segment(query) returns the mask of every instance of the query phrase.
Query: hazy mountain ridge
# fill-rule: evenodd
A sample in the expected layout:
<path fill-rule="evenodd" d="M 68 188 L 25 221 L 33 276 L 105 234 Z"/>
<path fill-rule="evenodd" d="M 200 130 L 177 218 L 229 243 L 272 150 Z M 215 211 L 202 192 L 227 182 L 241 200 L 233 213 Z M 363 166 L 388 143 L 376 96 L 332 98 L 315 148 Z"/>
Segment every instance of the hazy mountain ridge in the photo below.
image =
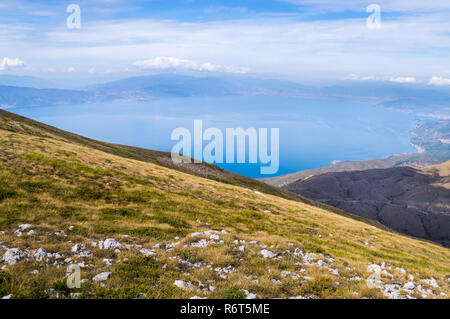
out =
<path fill-rule="evenodd" d="M 0 85 L 7 83 L 8 87 L 0 87 L 0 105 L 19 106 L 35 106 L 59 104 L 86 103 L 117 100 L 136 101 L 150 101 L 157 98 L 204 96 L 250 95 L 284 96 L 289 97 L 340 100 L 352 102 L 362 102 L 389 109 L 421 115 L 427 115 L 445 119 L 448 114 L 447 102 L 450 101 L 450 89 L 429 87 L 418 84 L 402 84 L 379 82 L 359 83 L 355 81 L 345 81 L 338 85 L 332 85 L 324 87 L 316 87 L 285 80 L 265 79 L 247 76 L 197 76 L 177 74 L 159 74 L 157 75 L 139 76 L 88 86 L 82 89 L 74 90 L 57 90 L 35 91 L 30 88 L 41 88 L 55 83 L 44 79 L 40 84 L 38 78 L 16 77 L 0 79 Z M 70 80 L 66 80 L 60 88 L 65 88 Z M 15 95 L 9 94 L 9 90 L 13 90 Z"/>

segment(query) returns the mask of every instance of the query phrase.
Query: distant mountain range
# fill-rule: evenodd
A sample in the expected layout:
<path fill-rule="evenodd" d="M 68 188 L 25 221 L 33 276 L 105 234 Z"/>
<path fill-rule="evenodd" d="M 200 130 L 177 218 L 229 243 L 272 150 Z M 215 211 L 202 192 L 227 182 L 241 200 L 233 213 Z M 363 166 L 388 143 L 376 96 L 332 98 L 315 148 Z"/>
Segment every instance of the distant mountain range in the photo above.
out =
<path fill-rule="evenodd" d="M 133 77 L 95 85 L 89 85 L 82 89 L 74 90 L 68 90 L 64 80 L 59 84 L 51 81 L 32 77 L 0 76 L 0 106 L 37 106 L 57 104 L 88 103 L 117 100 L 142 101 L 171 97 L 206 96 L 251 95 L 283 96 L 299 98 L 329 99 L 369 103 L 376 106 L 419 115 L 425 115 L 443 119 L 450 119 L 449 103 L 450 99 L 450 89 L 446 88 L 429 87 L 418 84 L 403 84 L 387 82 L 371 82 L 344 81 L 339 85 L 330 86 L 319 88 L 288 81 L 269 79 L 261 79 L 244 76 L 199 76 L 172 74 L 161 74 L 147 76 Z M 35 89 L 52 88 L 52 90 L 30 90 Z"/>

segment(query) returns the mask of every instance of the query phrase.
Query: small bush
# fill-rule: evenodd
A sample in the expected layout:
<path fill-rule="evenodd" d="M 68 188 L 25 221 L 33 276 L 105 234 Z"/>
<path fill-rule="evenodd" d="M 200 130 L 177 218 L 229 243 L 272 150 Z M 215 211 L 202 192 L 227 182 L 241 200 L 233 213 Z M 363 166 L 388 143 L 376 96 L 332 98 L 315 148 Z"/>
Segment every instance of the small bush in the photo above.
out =
<path fill-rule="evenodd" d="M 226 299 L 245 299 L 246 297 L 246 295 L 244 291 L 239 288 L 235 287 L 231 287 L 226 289 L 225 289 L 223 293 L 223 298 Z"/>

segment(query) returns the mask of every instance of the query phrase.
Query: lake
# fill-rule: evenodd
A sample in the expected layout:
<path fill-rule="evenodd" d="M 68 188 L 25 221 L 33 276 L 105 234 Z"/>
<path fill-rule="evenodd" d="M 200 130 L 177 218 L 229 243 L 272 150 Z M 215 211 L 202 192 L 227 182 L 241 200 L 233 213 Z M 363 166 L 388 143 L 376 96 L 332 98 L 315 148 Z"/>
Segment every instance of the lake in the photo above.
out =
<path fill-rule="evenodd" d="M 412 115 L 390 111 L 368 105 L 336 101 L 260 96 L 228 96 L 226 97 L 200 97 L 163 99 L 150 102 L 110 102 L 106 103 L 25 108 L 17 107 L 8 110 L 13 112 L 62 129 L 95 139 L 157 150 L 170 151 L 176 142 L 170 139 L 171 133 L 176 127 L 187 127 L 192 133 L 194 120 L 203 120 L 204 129 L 215 126 L 225 132 L 225 128 L 280 128 L 280 167 L 277 175 L 291 173 L 299 170 L 316 168 L 328 165 L 335 160 L 350 160 L 355 161 L 386 157 L 390 154 L 411 152 L 415 151 L 409 143 L 409 134 L 417 117 Z M 219 166 L 236 173 L 256 178 L 269 176 L 260 174 L 260 164 L 220 164 Z"/>

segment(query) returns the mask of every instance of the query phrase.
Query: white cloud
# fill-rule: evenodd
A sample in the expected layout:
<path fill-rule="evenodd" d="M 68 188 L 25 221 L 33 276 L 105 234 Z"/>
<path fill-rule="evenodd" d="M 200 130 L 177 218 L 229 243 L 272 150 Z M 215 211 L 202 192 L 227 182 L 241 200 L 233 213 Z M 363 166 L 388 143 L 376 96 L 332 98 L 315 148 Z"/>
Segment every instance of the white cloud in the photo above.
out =
<path fill-rule="evenodd" d="M 0 70 L 5 70 L 13 68 L 21 67 L 25 65 L 25 63 L 21 60 L 18 58 L 13 59 L 6 57 L 4 57 L 0 64 Z"/>
<path fill-rule="evenodd" d="M 69 67 L 67 70 L 68 73 L 71 73 L 76 72 L 76 69 L 73 67 Z"/>
<path fill-rule="evenodd" d="M 416 78 L 412 77 L 390 77 L 389 81 L 393 82 L 402 83 L 415 83 L 417 82 Z"/>
<path fill-rule="evenodd" d="M 376 81 L 380 80 L 380 79 L 374 76 L 359 76 L 355 74 L 350 74 L 343 78 L 343 80 L 358 81 Z"/>
<path fill-rule="evenodd" d="M 147 60 L 142 60 L 134 62 L 133 65 L 140 68 L 147 69 L 179 69 L 199 71 L 218 72 L 239 73 L 243 74 L 248 72 L 248 68 L 242 67 L 237 68 L 232 66 L 227 66 L 217 65 L 210 63 L 200 63 L 193 61 L 185 59 L 181 59 L 172 57 L 157 57 Z"/>
<path fill-rule="evenodd" d="M 55 13 L 50 11 L 34 11 L 27 13 L 32 16 L 47 17 L 55 15 Z"/>
<path fill-rule="evenodd" d="M 95 72 L 95 67 L 94 69 L 93 67 L 89 69 L 89 73 L 92 74 L 96 73 Z"/>
<path fill-rule="evenodd" d="M 399 83 L 416 83 L 417 79 L 414 77 L 387 77 L 367 76 L 359 76 L 355 74 L 352 73 L 343 78 L 343 80 L 358 81 L 387 81 Z"/>
<path fill-rule="evenodd" d="M 434 76 L 436 77 L 431 77 L 433 78 L 429 81 L 428 85 L 442 86 L 446 86 L 450 85 L 450 78 L 446 78 L 440 77 Z"/>
<path fill-rule="evenodd" d="M 415 0 L 379 0 L 371 2 L 366 0 L 281 0 L 279 1 L 287 2 L 301 6 L 305 6 L 312 10 L 314 9 L 322 11 L 340 11 L 340 12 L 353 10 L 363 10 L 371 3 L 375 3 L 381 6 L 382 11 L 400 11 L 431 10 L 441 10 L 450 9 L 450 2 L 447 0 L 435 0 L 431 1 Z"/>
<path fill-rule="evenodd" d="M 66 30 L 56 30 L 46 33 L 45 40 L 48 46 L 36 45 L 34 52 L 50 60 L 73 59 L 102 66 L 115 65 L 122 67 L 132 61 L 143 61 L 149 52 L 158 57 L 171 57 L 175 51 L 178 56 L 191 61 L 209 62 L 222 65 L 245 66 L 256 72 L 287 75 L 297 78 L 341 78 L 353 70 L 357 70 L 361 74 L 375 75 L 388 81 L 382 70 L 388 70 L 394 74 L 408 74 L 415 77 L 430 77 L 450 65 L 447 56 L 443 54 L 437 55 L 433 52 L 444 52 L 448 50 L 449 36 L 444 32 L 450 25 L 441 15 L 411 16 L 404 16 L 397 19 L 383 20 L 383 30 L 372 30 L 367 28 L 365 19 L 302 21 L 275 18 L 263 19 L 249 19 L 203 22 L 181 22 L 165 20 L 128 20 L 95 22 L 84 26 L 82 38 Z M 429 54 L 423 54 L 424 47 Z M 370 77 L 362 77 L 367 80 L 374 79 Z"/>

